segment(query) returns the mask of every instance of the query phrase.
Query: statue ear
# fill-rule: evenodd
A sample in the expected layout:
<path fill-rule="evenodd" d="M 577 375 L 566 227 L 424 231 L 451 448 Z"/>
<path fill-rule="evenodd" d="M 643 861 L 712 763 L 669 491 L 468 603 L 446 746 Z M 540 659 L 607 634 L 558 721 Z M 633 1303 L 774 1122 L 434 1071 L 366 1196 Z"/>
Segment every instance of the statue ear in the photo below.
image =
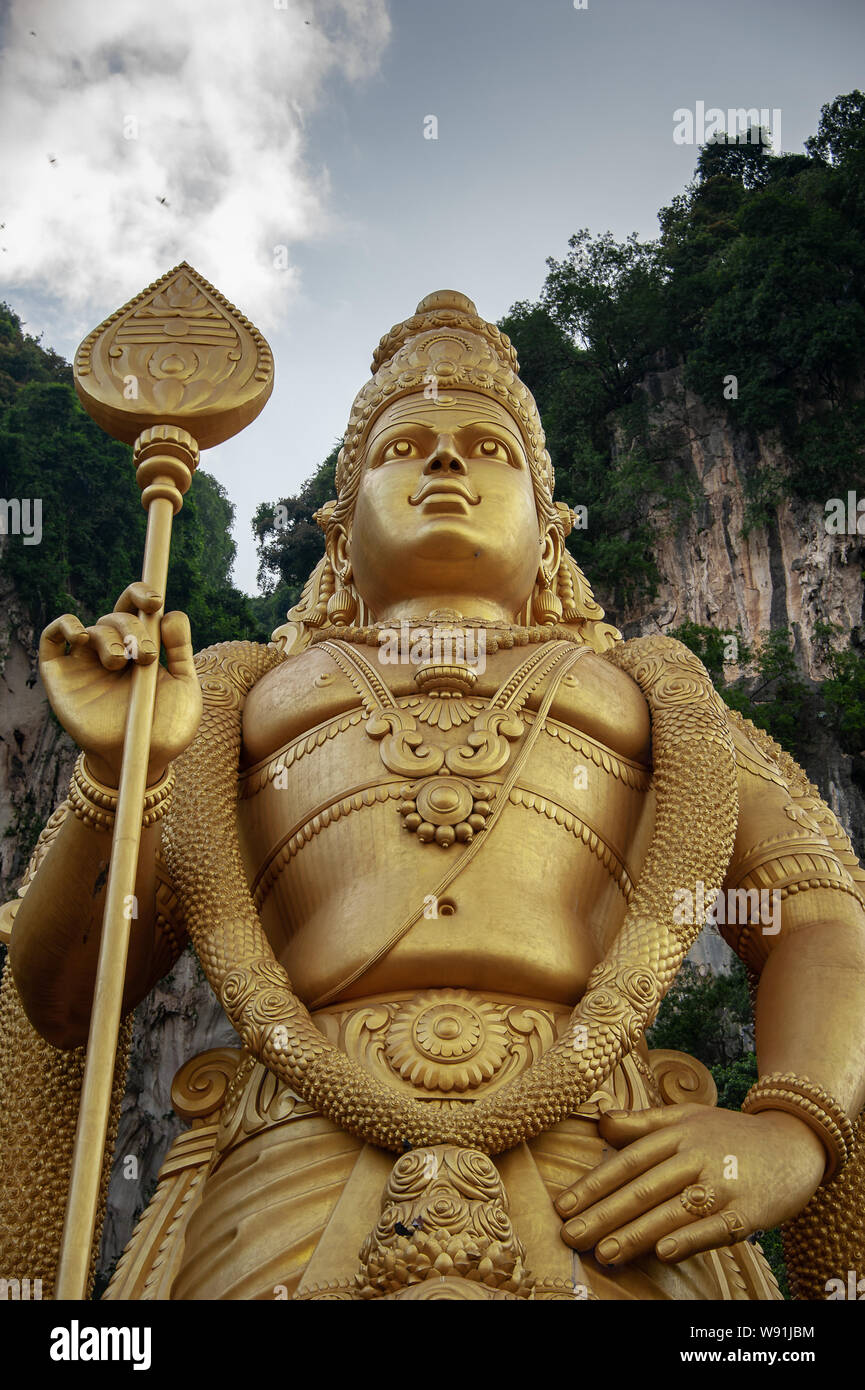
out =
<path fill-rule="evenodd" d="M 555 527 L 550 527 L 546 532 L 543 540 L 540 561 L 540 570 L 545 580 L 550 584 L 554 581 L 561 563 L 563 551 L 563 541 L 560 531 Z"/>
<path fill-rule="evenodd" d="M 328 557 L 335 573 L 343 583 L 348 583 L 351 577 L 350 548 L 350 542 L 348 534 L 342 526 L 338 524 L 330 529 L 327 537 L 326 548 Z"/>
<path fill-rule="evenodd" d="M 535 585 L 532 598 L 532 611 L 535 621 L 546 626 L 555 625 L 561 621 L 563 613 L 563 606 L 557 592 L 558 586 L 558 575 L 563 553 L 563 543 L 561 535 L 557 528 L 551 526 L 547 531 L 542 542 L 539 563 L 539 573 Z"/>

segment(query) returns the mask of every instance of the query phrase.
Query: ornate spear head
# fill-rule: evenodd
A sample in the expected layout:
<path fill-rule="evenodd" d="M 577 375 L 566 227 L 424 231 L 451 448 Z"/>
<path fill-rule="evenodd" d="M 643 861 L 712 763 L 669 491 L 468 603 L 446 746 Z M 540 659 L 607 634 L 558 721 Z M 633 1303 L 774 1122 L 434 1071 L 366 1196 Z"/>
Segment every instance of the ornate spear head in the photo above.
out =
<path fill-rule="evenodd" d="M 273 358 L 263 334 L 186 262 L 181 263 L 114 313 L 84 339 L 75 355 L 74 384 L 84 408 L 109 435 L 131 444 L 146 430 L 172 425 L 192 436 L 201 448 L 213 447 L 238 433 L 258 415 L 273 391 Z"/>

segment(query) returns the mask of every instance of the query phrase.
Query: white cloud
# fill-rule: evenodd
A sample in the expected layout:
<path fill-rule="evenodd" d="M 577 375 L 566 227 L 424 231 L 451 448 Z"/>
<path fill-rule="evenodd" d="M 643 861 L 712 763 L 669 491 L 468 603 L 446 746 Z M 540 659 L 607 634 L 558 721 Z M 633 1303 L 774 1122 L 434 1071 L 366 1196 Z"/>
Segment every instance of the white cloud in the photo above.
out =
<path fill-rule="evenodd" d="M 318 103 L 329 80 L 361 81 L 374 73 L 391 30 L 385 0 L 146 0 L 13 0 L 6 13 L 0 83 L 0 274 L 13 305 L 18 291 L 34 294 L 45 308 L 39 328 L 81 332 L 182 258 L 188 260 L 267 331 L 279 320 L 296 282 L 290 248 L 328 230 L 327 170 L 310 168 L 305 152 L 304 116 Z M 274 247 L 288 247 L 286 270 L 274 267 Z"/>

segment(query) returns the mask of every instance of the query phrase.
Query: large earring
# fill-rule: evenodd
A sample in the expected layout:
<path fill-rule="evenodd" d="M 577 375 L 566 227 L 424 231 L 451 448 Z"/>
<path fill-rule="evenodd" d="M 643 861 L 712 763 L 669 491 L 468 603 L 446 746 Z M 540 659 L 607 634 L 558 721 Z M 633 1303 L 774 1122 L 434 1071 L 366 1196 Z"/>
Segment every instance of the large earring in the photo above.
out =
<path fill-rule="evenodd" d="M 539 572 L 539 582 L 536 586 L 533 602 L 533 611 L 536 621 L 543 626 L 553 626 L 561 621 L 563 612 L 562 604 L 553 586 L 555 576 L 550 576 L 542 566 Z"/>
<path fill-rule="evenodd" d="M 351 578 L 351 565 L 347 565 L 341 573 L 334 570 L 335 582 L 335 588 L 327 603 L 327 615 L 330 622 L 336 626 L 349 626 L 357 614 L 357 602 L 353 589 L 349 587 Z"/>

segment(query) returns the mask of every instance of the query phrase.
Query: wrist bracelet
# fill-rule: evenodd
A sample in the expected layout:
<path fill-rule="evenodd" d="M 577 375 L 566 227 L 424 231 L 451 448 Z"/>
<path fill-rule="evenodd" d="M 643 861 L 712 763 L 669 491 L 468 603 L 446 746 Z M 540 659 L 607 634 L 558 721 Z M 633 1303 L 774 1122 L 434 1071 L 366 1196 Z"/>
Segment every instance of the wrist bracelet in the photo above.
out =
<path fill-rule="evenodd" d="M 850 1157 L 854 1141 L 854 1127 L 846 1111 L 825 1089 L 805 1077 L 790 1073 L 773 1073 L 759 1079 L 750 1089 L 741 1106 L 742 1112 L 753 1114 L 773 1109 L 792 1114 L 804 1121 L 821 1139 L 827 1154 L 827 1164 L 822 1181 L 827 1182 L 840 1172 Z"/>
<path fill-rule="evenodd" d="M 142 827 L 146 829 L 161 820 L 169 809 L 176 778 L 173 766 L 169 765 L 161 780 L 152 787 L 147 789 L 143 805 Z"/>
<path fill-rule="evenodd" d="M 106 786 L 94 777 L 87 766 L 85 754 L 81 753 L 76 761 L 68 795 L 70 806 L 75 816 L 93 828 L 110 832 L 113 828 L 118 800 L 116 789 Z M 170 765 L 160 781 L 147 790 L 143 806 L 142 827 L 147 828 L 160 820 L 168 809 L 175 780 L 174 768 Z"/>

